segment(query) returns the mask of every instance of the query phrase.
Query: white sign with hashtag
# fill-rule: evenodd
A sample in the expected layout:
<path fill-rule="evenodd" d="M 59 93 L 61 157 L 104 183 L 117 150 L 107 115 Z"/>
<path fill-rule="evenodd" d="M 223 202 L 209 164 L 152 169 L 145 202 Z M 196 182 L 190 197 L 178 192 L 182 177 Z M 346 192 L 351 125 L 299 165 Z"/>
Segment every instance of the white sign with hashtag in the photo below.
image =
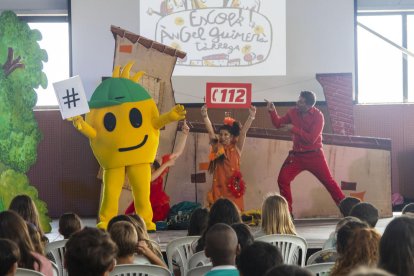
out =
<path fill-rule="evenodd" d="M 65 119 L 79 115 L 85 114 L 89 112 L 89 108 L 82 82 L 79 76 L 75 76 L 66 80 L 54 83 L 53 84 L 56 96 L 58 100 L 61 113 L 63 119 Z"/>

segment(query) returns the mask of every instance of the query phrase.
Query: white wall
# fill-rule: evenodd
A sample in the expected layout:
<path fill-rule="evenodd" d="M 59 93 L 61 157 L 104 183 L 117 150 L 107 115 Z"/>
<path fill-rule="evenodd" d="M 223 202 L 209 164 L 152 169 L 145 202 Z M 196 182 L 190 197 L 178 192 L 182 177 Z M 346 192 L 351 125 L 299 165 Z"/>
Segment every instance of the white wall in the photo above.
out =
<path fill-rule="evenodd" d="M 287 5 L 287 75 L 276 77 L 180 77 L 173 78 L 176 101 L 182 103 L 203 102 L 206 82 L 251 82 L 253 86 L 253 101 L 261 101 L 265 98 L 275 101 L 295 101 L 300 90 L 308 89 L 313 90 L 317 93 L 319 99 L 323 99 L 322 89 L 315 79 L 315 73 L 331 73 L 354 72 L 354 0 L 288 0 Z M 110 25 L 116 25 L 135 33 L 139 31 L 139 21 L 137 17 L 139 13 L 139 1 L 129 0 L 107 0 L 103 1 L 95 0 L 72 0 L 72 33 L 73 73 L 81 75 L 88 96 L 90 96 L 102 77 L 111 75 L 114 49 L 114 40 L 110 31 Z"/>

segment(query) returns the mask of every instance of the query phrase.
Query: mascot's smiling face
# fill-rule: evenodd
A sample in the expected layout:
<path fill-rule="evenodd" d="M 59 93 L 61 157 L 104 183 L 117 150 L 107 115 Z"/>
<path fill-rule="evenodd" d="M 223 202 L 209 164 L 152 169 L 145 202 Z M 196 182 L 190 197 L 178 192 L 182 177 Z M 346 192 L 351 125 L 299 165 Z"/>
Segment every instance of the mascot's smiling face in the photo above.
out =
<path fill-rule="evenodd" d="M 86 117 L 86 122 L 95 129 L 97 134 L 95 138 L 90 140 L 92 149 L 101 166 L 106 169 L 114 168 L 153 162 L 158 147 L 159 135 L 159 131 L 153 127 L 152 120 L 159 116 L 158 110 L 154 101 L 145 89 L 140 85 L 128 79 L 116 78 L 110 78 L 101 83 L 95 91 L 89 103 L 91 110 Z"/>

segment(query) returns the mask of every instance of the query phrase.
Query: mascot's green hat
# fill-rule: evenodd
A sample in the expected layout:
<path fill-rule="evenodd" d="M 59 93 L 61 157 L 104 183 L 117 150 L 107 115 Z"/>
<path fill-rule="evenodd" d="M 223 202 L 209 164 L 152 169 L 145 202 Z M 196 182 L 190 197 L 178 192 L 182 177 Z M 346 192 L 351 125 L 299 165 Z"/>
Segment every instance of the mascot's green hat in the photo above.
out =
<path fill-rule="evenodd" d="M 111 106 L 118 105 L 128 102 L 134 102 L 146 100 L 151 98 L 148 92 L 140 84 L 136 83 L 129 79 L 123 78 L 108 78 L 101 83 L 95 90 L 88 104 L 90 108 L 99 108 Z"/>

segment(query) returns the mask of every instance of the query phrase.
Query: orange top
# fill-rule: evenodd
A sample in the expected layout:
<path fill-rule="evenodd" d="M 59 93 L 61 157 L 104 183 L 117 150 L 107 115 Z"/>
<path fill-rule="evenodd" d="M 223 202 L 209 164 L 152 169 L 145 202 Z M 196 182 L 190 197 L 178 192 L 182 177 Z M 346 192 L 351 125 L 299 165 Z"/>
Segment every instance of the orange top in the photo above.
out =
<path fill-rule="evenodd" d="M 232 193 L 227 186 L 234 172 L 240 170 L 240 155 L 234 143 L 228 145 L 223 145 L 225 153 L 225 157 L 223 162 L 217 162 L 214 172 L 213 177 L 213 182 L 211 191 L 208 194 L 208 201 L 211 206 L 217 199 L 222 198 L 226 198 L 230 200 L 236 204 L 240 211 L 244 211 L 244 205 L 243 196 L 236 198 Z"/>

